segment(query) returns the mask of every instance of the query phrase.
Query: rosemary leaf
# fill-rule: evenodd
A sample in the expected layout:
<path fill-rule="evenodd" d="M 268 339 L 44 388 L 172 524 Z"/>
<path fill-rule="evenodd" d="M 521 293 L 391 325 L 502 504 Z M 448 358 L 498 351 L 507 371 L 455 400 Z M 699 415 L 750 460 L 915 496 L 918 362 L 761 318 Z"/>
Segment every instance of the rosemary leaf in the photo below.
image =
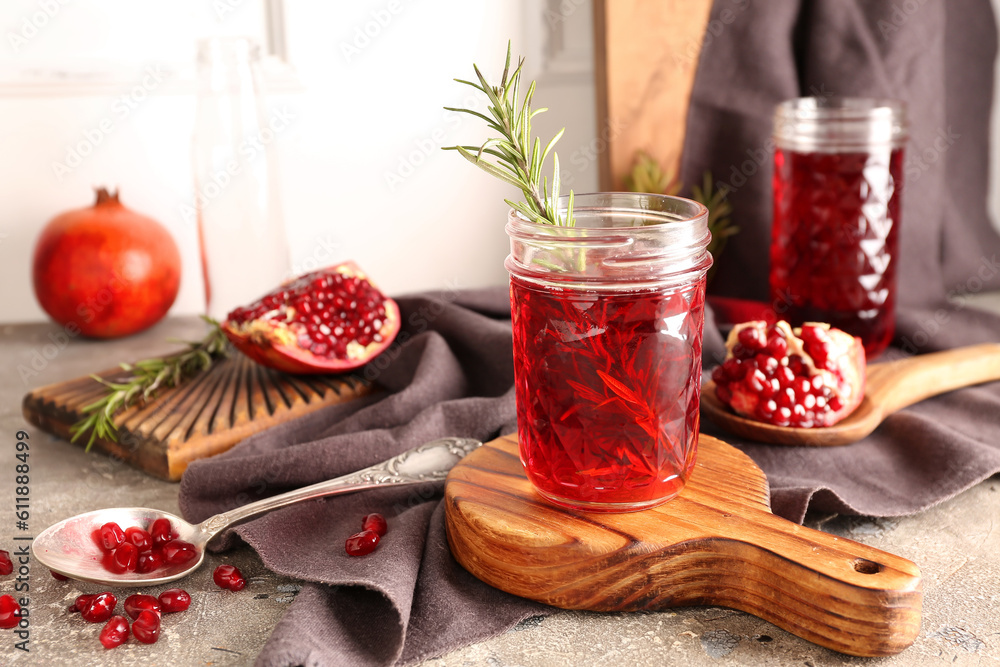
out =
<path fill-rule="evenodd" d="M 213 328 L 201 341 L 187 343 L 187 349 L 165 357 L 120 364 L 121 369 L 131 375 L 123 379 L 114 381 L 95 376 L 90 376 L 107 388 L 107 393 L 99 399 L 81 408 L 82 418 L 70 428 L 71 438 L 74 442 L 89 433 L 86 449 L 89 450 L 97 439 L 117 441 L 117 429 L 113 419 L 120 411 L 129 407 L 141 396 L 142 400 L 148 400 L 162 385 L 176 386 L 193 375 L 209 368 L 216 359 L 228 355 L 229 350 L 227 338 L 215 320 L 204 318 Z"/>
<path fill-rule="evenodd" d="M 561 130 L 542 148 L 541 138 L 531 136 L 531 119 L 547 109 L 531 109 L 531 103 L 535 90 L 535 81 L 530 82 L 522 98 L 520 78 L 525 60 L 519 57 L 516 67 L 511 71 L 511 46 L 508 42 L 504 71 L 497 86 L 491 86 L 479 68 L 472 65 L 479 83 L 455 78 L 458 83 L 471 86 L 485 94 L 489 103 L 487 115 L 474 110 L 449 107 L 445 109 L 469 114 L 484 120 L 489 128 L 501 136 L 489 138 L 478 147 L 452 146 L 446 148 L 458 151 L 464 158 L 498 179 L 515 187 L 524 195 L 524 201 L 516 204 L 506 200 L 514 209 L 535 223 L 564 226 L 574 226 L 575 222 L 572 212 L 573 194 L 570 190 L 569 203 L 565 216 L 559 215 L 560 180 L 557 155 L 552 150 L 565 131 Z M 541 175 L 543 164 L 551 151 L 553 156 L 553 175 L 551 190 Z"/>

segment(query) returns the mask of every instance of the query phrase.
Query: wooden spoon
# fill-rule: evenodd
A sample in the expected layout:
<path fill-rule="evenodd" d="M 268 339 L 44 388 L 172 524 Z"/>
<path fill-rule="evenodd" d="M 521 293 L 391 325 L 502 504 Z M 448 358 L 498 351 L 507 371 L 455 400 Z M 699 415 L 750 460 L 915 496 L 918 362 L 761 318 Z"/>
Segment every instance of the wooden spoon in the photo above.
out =
<path fill-rule="evenodd" d="M 701 411 L 704 416 L 731 433 L 755 441 L 784 445 L 837 446 L 853 443 L 872 433 L 885 417 L 924 399 L 963 387 L 1000 380 L 1000 344 L 988 343 L 921 355 L 896 361 L 871 364 L 867 367 L 866 393 L 861 403 L 847 418 L 830 427 L 808 428 L 780 427 L 736 415 L 715 396 L 715 383 L 710 380 L 703 384 L 701 398 Z"/>

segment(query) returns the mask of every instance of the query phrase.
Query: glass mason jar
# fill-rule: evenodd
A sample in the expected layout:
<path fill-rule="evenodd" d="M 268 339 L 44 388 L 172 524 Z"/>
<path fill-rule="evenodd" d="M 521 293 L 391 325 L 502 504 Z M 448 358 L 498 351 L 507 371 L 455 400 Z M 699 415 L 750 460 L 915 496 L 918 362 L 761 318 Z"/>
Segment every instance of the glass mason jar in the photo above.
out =
<path fill-rule="evenodd" d="M 289 277 L 291 266 L 281 207 L 276 150 L 273 141 L 287 122 L 279 113 L 269 118 L 264 109 L 259 70 L 259 47 L 246 37 L 215 37 L 200 41 L 198 51 L 198 97 L 193 149 L 195 186 L 194 204 L 201 247 L 207 314 L 221 321 L 235 307 L 248 303 L 263 295 Z"/>
<path fill-rule="evenodd" d="M 903 152 L 907 134 L 903 102 L 854 98 L 798 98 L 778 104 L 774 117 L 773 215 L 769 281 L 772 303 L 778 316 L 797 326 L 807 321 L 826 322 L 861 338 L 869 359 L 881 353 L 891 341 L 895 327 L 894 314 L 901 191 L 903 184 Z"/>
<path fill-rule="evenodd" d="M 707 208 L 682 198 L 648 194 L 604 193 L 575 196 L 575 227 L 538 225 L 511 209 L 506 227 L 512 248 L 505 264 L 510 274 L 516 402 L 521 461 L 534 488 L 554 503 L 574 508 L 603 511 L 633 511 L 658 505 L 678 495 L 693 469 L 697 447 L 706 274 L 713 261 L 708 251 Z"/>

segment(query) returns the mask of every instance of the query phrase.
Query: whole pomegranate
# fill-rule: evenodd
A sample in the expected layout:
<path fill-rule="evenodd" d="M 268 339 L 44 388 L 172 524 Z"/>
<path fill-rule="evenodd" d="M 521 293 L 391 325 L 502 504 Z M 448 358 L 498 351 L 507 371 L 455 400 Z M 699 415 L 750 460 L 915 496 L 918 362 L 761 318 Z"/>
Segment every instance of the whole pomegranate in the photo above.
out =
<path fill-rule="evenodd" d="M 343 372 L 361 367 L 388 347 L 400 329 L 400 313 L 397 304 L 381 292 L 352 261 L 306 274 L 284 284 L 250 305 L 233 310 L 221 328 L 240 351 L 263 365 L 290 373 L 326 373 Z"/>
<path fill-rule="evenodd" d="M 727 340 L 727 358 L 712 373 L 716 396 L 739 415 L 776 425 L 804 428 L 830 426 L 849 415 L 863 399 L 866 375 L 865 353 L 860 339 L 823 323 L 808 323 L 794 330 L 784 320 L 770 325 L 763 321 L 753 321 L 735 325 Z"/>
<path fill-rule="evenodd" d="M 36 245 L 33 263 L 33 283 L 36 296 L 43 309 L 57 322 L 66 327 L 76 327 L 84 335 L 97 338 L 115 338 L 142 331 L 162 319 L 173 303 L 178 293 L 181 271 L 180 255 L 173 239 L 166 229 L 154 220 L 128 209 L 119 202 L 118 194 L 99 188 L 94 206 L 66 212 L 51 220 L 44 229 Z"/>

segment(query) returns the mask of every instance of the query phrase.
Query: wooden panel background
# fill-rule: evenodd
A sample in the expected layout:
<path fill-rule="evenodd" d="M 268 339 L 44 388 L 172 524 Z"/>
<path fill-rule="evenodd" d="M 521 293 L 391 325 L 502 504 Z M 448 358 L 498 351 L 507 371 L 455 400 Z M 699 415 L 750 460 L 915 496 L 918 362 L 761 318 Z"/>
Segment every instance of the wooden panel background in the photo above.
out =
<path fill-rule="evenodd" d="M 637 150 L 646 151 L 665 168 L 676 174 L 683 144 L 688 106 L 702 41 L 713 0 L 595 0 L 594 11 L 598 136 L 607 141 L 607 149 L 600 154 L 599 177 L 601 190 L 625 190 L 624 177 L 631 170 Z"/>

